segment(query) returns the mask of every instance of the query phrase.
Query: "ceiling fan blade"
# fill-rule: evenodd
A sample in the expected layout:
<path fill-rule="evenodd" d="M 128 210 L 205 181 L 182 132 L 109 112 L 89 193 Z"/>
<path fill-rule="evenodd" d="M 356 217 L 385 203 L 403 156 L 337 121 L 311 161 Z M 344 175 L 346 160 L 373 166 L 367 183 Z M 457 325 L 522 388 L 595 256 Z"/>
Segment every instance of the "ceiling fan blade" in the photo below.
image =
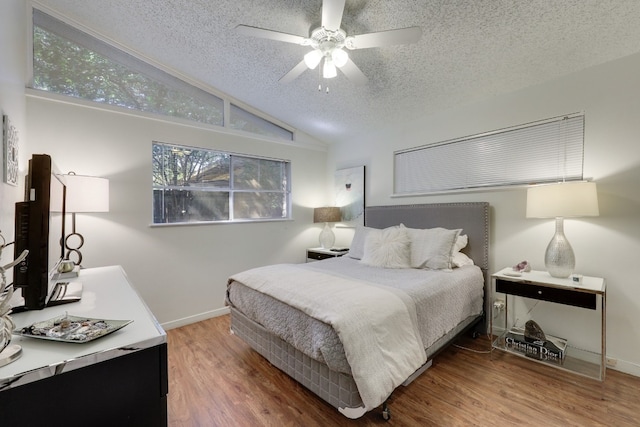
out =
<path fill-rule="evenodd" d="M 299 63 L 279 80 L 279 82 L 284 84 L 289 83 L 294 80 L 299 76 L 308 68 L 303 59 L 300 63 Z"/>
<path fill-rule="evenodd" d="M 299 36 L 286 33 L 249 26 L 243 25 L 237 25 L 235 28 L 239 33 L 245 35 L 255 37 L 268 39 L 285 42 L 303 45 L 307 39 L 307 38 Z"/>
<path fill-rule="evenodd" d="M 322 17 L 321 24 L 325 29 L 333 31 L 340 29 L 343 13 L 345 5 L 345 0 L 324 0 L 323 2 Z"/>
<path fill-rule="evenodd" d="M 361 49 L 384 46 L 415 43 L 420 39 L 422 32 L 421 27 L 410 27 L 408 28 L 391 30 L 371 33 L 352 36 L 347 38 L 345 45 L 348 49 Z"/>
<path fill-rule="evenodd" d="M 345 65 L 339 68 L 347 77 L 351 81 L 358 85 L 362 85 L 367 83 L 368 79 L 360 69 L 356 65 L 351 59 L 348 59 Z"/>

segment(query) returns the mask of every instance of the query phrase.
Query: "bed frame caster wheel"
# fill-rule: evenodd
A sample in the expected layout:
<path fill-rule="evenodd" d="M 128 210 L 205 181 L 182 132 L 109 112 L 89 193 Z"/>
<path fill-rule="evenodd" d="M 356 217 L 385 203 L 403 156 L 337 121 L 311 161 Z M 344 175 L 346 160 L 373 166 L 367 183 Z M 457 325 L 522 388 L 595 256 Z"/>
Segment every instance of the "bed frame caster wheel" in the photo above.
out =
<path fill-rule="evenodd" d="M 477 331 L 473 331 L 472 334 L 472 338 L 475 339 L 479 338 L 481 334 Z"/>
<path fill-rule="evenodd" d="M 390 410 L 386 404 L 384 404 L 383 407 L 382 414 L 382 418 L 386 421 L 390 420 L 391 416 L 391 414 Z"/>

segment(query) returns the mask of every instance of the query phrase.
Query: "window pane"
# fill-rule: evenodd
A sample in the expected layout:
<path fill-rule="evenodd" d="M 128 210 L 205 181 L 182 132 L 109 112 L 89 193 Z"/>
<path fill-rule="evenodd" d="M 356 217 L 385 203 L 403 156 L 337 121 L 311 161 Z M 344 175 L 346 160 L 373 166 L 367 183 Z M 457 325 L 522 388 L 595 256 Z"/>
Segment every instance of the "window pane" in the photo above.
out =
<path fill-rule="evenodd" d="M 287 217 L 286 206 L 286 195 L 280 192 L 276 193 L 266 192 L 234 192 L 234 218 L 237 219 L 278 219 Z"/>
<path fill-rule="evenodd" d="M 153 143 L 154 172 L 153 181 L 155 186 L 169 186 L 229 188 L 230 155 L 226 153 L 207 150 L 200 150 L 187 147 L 175 146 Z"/>
<path fill-rule="evenodd" d="M 289 141 L 293 140 L 293 132 L 283 128 L 273 123 L 247 111 L 231 103 L 229 125 L 232 129 L 236 129 L 281 139 L 289 140 Z"/>
<path fill-rule="evenodd" d="M 229 192 L 208 191 L 164 189 L 156 189 L 154 192 L 154 223 L 158 224 L 165 223 L 193 222 L 206 221 L 224 221 L 229 220 Z"/>
<path fill-rule="evenodd" d="M 222 99 L 193 86 L 86 34 L 64 23 L 34 9 L 33 60 L 34 88 L 116 106 L 222 126 L 224 105 Z"/>
<path fill-rule="evenodd" d="M 281 161 L 234 156 L 233 161 L 233 188 L 237 190 L 277 190 L 284 191 L 286 188 L 286 184 L 284 166 L 285 164 Z"/>
<path fill-rule="evenodd" d="M 283 219 L 290 218 L 290 165 L 288 161 L 240 156 L 225 152 L 154 142 L 152 146 L 153 200 L 153 224 L 227 221 L 242 220 Z M 230 186 L 231 175 L 234 185 Z"/>

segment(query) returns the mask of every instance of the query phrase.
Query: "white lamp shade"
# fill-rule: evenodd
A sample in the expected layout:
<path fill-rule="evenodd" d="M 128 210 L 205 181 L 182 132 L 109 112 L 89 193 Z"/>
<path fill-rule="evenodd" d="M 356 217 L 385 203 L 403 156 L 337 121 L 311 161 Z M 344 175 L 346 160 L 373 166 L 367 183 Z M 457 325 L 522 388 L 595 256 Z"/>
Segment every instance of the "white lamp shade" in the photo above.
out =
<path fill-rule="evenodd" d="M 66 186 L 66 212 L 71 213 L 109 212 L 109 182 L 106 178 L 69 174 L 62 177 Z"/>
<path fill-rule="evenodd" d="M 599 214 L 596 184 L 593 182 L 573 181 L 529 187 L 527 191 L 527 197 L 526 218 L 540 218 L 598 216 Z"/>
<path fill-rule="evenodd" d="M 323 70 L 323 77 L 327 79 L 336 77 L 337 75 L 337 70 L 330 56 L 326 56 L 324 61 Z"/>
<path fill-rule="evenodd" d="M 315 50 L 311 51 L 304 55 L 304 61 L 306 65 L 309 69 L 315 69 L 318 65 L 323 57 L 323 53 L 319 50 L 317 49 L 313 49 Z"/>
<path fill-rule="evenodd" d="M 331 55 L 332 57 L 333 62 L 335 66 L 340 68 L 344 66 L 347 62 L 349 58 L 347 52 L 341 49 L 334 49 Z"/>

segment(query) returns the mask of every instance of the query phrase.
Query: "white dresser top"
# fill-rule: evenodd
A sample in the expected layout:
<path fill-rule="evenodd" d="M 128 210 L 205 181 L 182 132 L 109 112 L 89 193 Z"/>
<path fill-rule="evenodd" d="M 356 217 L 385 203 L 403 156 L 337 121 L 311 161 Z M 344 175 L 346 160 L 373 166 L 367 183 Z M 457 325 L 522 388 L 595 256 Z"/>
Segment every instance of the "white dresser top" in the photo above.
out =
<path fill-rule="evenodd" d="M 133 320 L 133 322 L 121 329 L 103 337 L 86 343 L 65 343 L 13 335 L 11 345 L 18 344 L 23 348 L 21 358 L 0 368 L 0 391 L 127 354 L 133 352 L 158 345 L 166 342 L 166 334 L 141 298 L 129 282 L 125 272 L 120 265 L 80 270 L 79 277 L 65 281 L 80 281 L 83 286 L 82 301 L 47 308 L 40 310 L 22 312 L 11 316 L 17 329 L 67 313 L 71 315 L 102 319 L 123 320 Z"/>

